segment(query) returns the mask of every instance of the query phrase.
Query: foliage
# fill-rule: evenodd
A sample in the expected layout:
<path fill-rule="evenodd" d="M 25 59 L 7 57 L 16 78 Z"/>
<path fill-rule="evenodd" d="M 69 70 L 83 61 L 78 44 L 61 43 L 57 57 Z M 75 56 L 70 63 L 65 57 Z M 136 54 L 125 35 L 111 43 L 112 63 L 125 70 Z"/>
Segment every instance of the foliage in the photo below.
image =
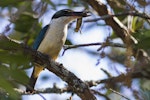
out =
<path fill-rule="evenodd" d="M 19 95 L 14 89 L 14 88 L 18 88 L 19 86 L 19 85 L 23 84 L 21 85 L 25 85 L 27 84 L 29 79 L 24 70 L 28 68 L 30 68 L 30 62 L 31 60 L 29 56 L 25 56 L 22 51 L 16 51 L 16 48 L 20 48 L 14 43 L 10 43 L 5 41 L 6 40 L 1 39 L 0 44 L 1 44 L 0 55 L 0 73 L 1 71 L 0 78 L 1 82 L 0 83 L 0 91 L 1 89 L 0 96 L 1 94 L 0 99 L 3 100 L 4 98 L 6 99 L 10 99 L 10 100 L 14 99 L 18 99 L 21 98 L 17 95 Z M 10 51 L 9 48 L 14 49 L 13 51 Z"/>

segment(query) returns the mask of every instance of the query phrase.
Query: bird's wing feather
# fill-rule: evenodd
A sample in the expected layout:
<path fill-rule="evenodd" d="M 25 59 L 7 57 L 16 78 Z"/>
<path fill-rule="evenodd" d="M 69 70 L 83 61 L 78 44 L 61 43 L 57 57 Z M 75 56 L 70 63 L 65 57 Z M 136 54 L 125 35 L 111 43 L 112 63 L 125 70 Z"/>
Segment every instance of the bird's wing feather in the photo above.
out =
<path fill-rule="evenodd" d="M 37 50 L 40 44 L 44 38 L 45 35 L 47 30 L 50 25 L 46 25 L 45 28 L 44 26 L 42 30 L 41 28 L 41 30 L 33 45 L 33 49 L 36 50 Z"/>

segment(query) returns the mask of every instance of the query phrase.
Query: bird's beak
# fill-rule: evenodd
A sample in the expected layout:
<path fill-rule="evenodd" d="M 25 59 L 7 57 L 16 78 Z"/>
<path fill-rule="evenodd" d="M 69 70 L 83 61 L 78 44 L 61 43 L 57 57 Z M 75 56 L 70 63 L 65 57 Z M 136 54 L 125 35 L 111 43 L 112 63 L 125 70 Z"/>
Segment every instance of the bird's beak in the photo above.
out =
<path fill-rule="evenodd" d="M 82 11 L 84 12 L 73 12 L 72 11 L 71 16 L 84 17 L 90 16 L 90 13 L 86 11 Z"/>

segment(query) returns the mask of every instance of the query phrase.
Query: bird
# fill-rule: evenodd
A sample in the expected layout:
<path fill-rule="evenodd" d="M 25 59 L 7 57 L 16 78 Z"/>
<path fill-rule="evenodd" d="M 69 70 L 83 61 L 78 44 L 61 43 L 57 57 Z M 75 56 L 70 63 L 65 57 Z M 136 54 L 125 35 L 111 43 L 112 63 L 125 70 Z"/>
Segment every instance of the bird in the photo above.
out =
<path fill-rule="evenodd" d="M 89 14 L 85 11 L 83 11 L 79 12 L 68 9 L 64 9 L 57 11 L 52 17 L 50 22 L 51 23 L 42 28 L 39 34 L 35 40 L 34 44 L 33 45 L 33 49 L 38 51 L 49 56 L 52 60 L 56 60 L 58 56 L 60 51 L 64 44 L 66 40 L 68 27 L 68 24 L 76 19 L 89 16 Z M 32 92 L 34 91 L 34 87 L 36 83 L 38 77 L 40 73 L 44 68 L 45 67 L 38 65 L 40 64 L 34 63 L 34 67 L 28 84 L 26 88 L 26 92 Z"/>

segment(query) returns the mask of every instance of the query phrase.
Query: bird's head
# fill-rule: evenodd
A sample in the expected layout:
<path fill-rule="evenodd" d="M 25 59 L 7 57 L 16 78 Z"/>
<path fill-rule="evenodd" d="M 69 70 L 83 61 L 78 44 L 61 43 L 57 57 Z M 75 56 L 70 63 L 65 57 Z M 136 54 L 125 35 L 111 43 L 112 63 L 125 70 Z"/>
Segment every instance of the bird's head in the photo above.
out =
<path fill-rule="evenodd" d="M 89 16 L 89 13 L 85 11 L 83 12 L 76 12 L 72 10 L 68 9 L 65 9 L 61 10 L 57 12 L 53 15 L 52 20 L 56 20 L 63 21 L 66 23 L 70 23 L 69 22 L 74 20 L 78 18 L 85 17 Z"/>

